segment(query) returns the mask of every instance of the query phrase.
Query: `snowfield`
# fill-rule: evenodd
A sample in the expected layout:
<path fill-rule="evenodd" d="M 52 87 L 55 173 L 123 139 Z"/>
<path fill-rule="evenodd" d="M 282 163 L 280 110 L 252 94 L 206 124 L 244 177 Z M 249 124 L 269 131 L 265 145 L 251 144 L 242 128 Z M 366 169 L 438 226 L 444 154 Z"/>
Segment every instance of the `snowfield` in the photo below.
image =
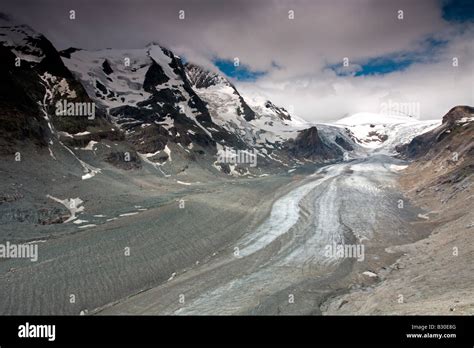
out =
<path fill-rule="evenodd" d="M 338 120 L 333 125 L 348 129 L 352 135 L 354 140 L 363 147 L 379 153 L 393 154 L 397 145 L 408 143 L 416 136 L 429 131 L 437 127 L 441 124 L 441 120 L 419 120 L 413 117 L 392 115 L 387 115 L 363 112 Z"/>

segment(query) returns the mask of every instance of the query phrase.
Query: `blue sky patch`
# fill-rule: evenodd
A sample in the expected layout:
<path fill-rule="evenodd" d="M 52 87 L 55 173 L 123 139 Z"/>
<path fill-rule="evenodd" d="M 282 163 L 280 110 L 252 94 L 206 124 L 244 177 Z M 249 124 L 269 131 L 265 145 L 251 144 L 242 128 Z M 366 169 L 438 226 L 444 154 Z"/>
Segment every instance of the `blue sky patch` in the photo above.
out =
<path fill-rule="evenodd" d="M 385 57 L 376 57 L 368 60 L 365 64 L 361 64 L 361 69 L 355 73 L 355 76 L 371 75 L 380 74 L 387 74 L 392 72 L 405 70 L 407 68 L 415 62 L 415 60 L 407 57 L 400 59 L 393 59 Z"/>
<path fill-rule="evenodd" d="M 406 69 L 414 63 L 427 63 L 435 61 L 438 53 L 441 50 L 447 45 L 448 41 L 431 37 L 426 39 L 419 45 L 420 49 L 416 51 L 405 51 L 377 57 L 372 57 L 362 61 L 350 62 L 349 67 L 344 67 L 342 63 L 327 66 L 339 76 L 354 76 L 379 75 L 387 74 L 398 71 L 402 71 Z"/>
<path fill-rule="evenodd" d="M 236 67 L 233 60 L 215 59 L 214 63 L 219 69 L 222 72 L 229 77 L 234 78 L 240 81 L 254 81 L 266 74 L 266 72 L 262 71 L 253 71 L 247 66 L 241 64 Z"/>

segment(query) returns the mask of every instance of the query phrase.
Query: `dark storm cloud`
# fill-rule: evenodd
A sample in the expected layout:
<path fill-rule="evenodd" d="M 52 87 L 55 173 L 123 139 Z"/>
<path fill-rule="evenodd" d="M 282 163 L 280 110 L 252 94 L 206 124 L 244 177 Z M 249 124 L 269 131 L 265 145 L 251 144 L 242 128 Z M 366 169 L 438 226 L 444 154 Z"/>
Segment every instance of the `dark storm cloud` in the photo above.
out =
<path fill-rule="evenodd" d="M 89 49 L 98 49 L 110 46 L 118 48 L 138 48 L 152 41 L 163 41 L 168 43 L 200 41 L 202 32 L 210 26 L 226 21 L 231 26 L 240 20 L 266 8 L 265 2 L 252 1 L 186 0 L 138 0 L 134 1 L 126 0 L 103 0 L 99 1 L 85 0 L 73 0 L 60 1 L 46 0 L 38 1 L 32 0 L 16 1 L 6 0 L 2 6 L 5 12 L 27 23 L 50 37 L 54 44 L 61 48 L 77 46 Z M 72 22 L 68 16 L 70 10 L 76 10 L 76 19 Z M 185 20 L 179 20 L 178 15 L 181 10 L 185 11 Z"/>
<path fill-rule="evenodd" d="M 443 24 L 438 3 L 434 0 L 409 1 L 367 0 L 282 1 L 270 0 L 181 0 L 153 1 L 149 0 L 57 1 L 6 1 L 5 9 L 45 34 L 61 49 L 72 46 L 90 49 L 98 49 L 106 47 L 123 48 L 138 48 L 154 41 L 170 47 L 178 47 L 207 57 L 217 55 L 222 58 L 239 57 L 248 64 L 261 68 L 269 67 L 273 61 L 280 65 L 286 66 L 292 61 L 299 64 L 320 66 L 321 58 L 332 60 L 348 56 L 354 57 L 379 55 L 395 51 L 413 43 L 413 39 L 429 33 Z M 404 22 L 397 20 L 397 9 L 403 9 L 405 13 Z M 76 11 L 76 20 L 70 20 L 68 14 L 71 9 Z M 181 21 L 178 17 L 180 10 L 185 11 L 185 19 Z M 289 11 L 294 11 L 294 20 L 289 19 Z"/>

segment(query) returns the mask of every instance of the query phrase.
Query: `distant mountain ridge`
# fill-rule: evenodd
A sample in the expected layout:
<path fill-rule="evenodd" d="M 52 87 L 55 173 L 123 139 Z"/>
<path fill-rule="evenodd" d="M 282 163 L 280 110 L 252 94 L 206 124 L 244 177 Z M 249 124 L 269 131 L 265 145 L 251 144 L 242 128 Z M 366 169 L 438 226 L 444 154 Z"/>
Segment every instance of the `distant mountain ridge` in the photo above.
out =
<path fill-rule="evenodd" d="M 3 104 L 12 111 L 5 116 L 12 124 L 8 123 L 0 129 L 4 136 L 5 152 L 14 151 L 16 141 L 26 142 L 31 141 L 42 146 L 50 146 L 56 139 L 66 146 L 86 146 L 90 140 L 99 141 L 105 137 L 125 141 L 131 152 L 137 154 L 138 161 L 143 160 L 160 165 L 168 165 L 166 151 L 178 152 L 184 160 L 210 163 L 212 170 L 218 169 L 225 174 L 230 172 L 228 165 L 215 162 L 217 154 L 222 148 L 233 151 L 257 150 L 260 166 L 279 167 L 283 166 L 292 167 L 306 159 L 301 151 L 288 152 L 288 142 L 298 136 L 299 132 L 310 125 L 292 118 L 288 111 L 263 98 L 243 96 L 227 78 L 191 63 L 184 64 L 180 57 L 169 50 L 153 43 L 142 49 L 122 50 L 110 49 L 89 51 L 78 48 L 71 48 L 58 52 L 46 38 L 31 28 L 2 18 L 0 32 L 0 42 L 5 62 L 2 74 L 15 85 L 19 85 L 18 93 L 13 89 L 5 90 Z M 336 160 L 341 157 L 341 146 L 333 140 L 338 128 L 322 127 L 327 129 L 318 133 L 319 141 L 312 143 L 325 149 L 333 147 L 335 151 L 314 151 L 321 156 L 310 158 L 316 161 Z M 65 101 L 73 103 L 94 103 L 98 114 L 92 119 L 81 117 L 62 117 L 55 114 L 55 103 Z M 237 165 L 233 173 L 247 173 L 247 167 Z M 345 134 L 338 134 L 339 138 L 346 137 L 345 142 L 352 142 Z M 14 66 L 19 58 L 21 67 Z M 31 101 L 24 101 L 24 96 L 29 96 Z M 19 110 L 26 107 L 28 112 Z"/>

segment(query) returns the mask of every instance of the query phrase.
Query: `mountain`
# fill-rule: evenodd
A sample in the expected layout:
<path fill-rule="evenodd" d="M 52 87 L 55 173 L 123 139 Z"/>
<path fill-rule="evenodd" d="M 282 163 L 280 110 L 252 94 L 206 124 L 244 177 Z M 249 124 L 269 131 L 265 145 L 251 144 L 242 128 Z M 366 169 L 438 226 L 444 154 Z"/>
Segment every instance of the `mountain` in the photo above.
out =
<path fill-rule="evenodd" d="M 474 254 L 474 247 L 472 240 L 474 221 L 472 186 L 474 170 L 474 108 L 467 106 L 455 106 L 444 116 L 441 124 L 427 132 L 417 136 L 405 144 L 397 147 L 400 156 L 409 160 L 408 166 L 400 171 L 399 186 L 405 197 L 402 201 L 409 202 L 424 210 L 418 215 L 419 221 L 415 222 L 419 241 L 392 246 L 385 251 L 400 255 L 393 264 L 378 271 L 379 281 L 368 289 L 352 291 L 349 295 L 341 297 L 337 307 L 332 310 L 331 314 L 369 314 L 384 313 L 398 315 L 469 315 L 472 311 L 472 283 L 473 263 L 468 261 Z M 406 300 L 405 304 L 390 301 L 394 293 L 403 295 Z"/>
<path fill-rule="evenodd" d="M 357 113 L 353 115 L 339 120 L 335 124 L 345 128 L 352 139 L 363 147 L 376 152 L 381 152 L 391 154 L 396 153 L 395 147 L 400 144 L 406 143 L 417 135 L 428 131 L 439 125 L 440 121 L 436 120 L 421 121 L 409 116 L 392 115 L 388 115 L 372 113 Z"/>
<path fill-rule="evenodd" d="M 327 158 L 335 158 L 342 157 L 343 151 L 336 147 L 327 145 L 321 138 L 316 127 L 312 127 L 301 131 L 295 139 L 290 139 L 289 151 L 296 157 L 301 157 L 313 160 L 321 160 Z M 345 140 L 341 144 L 341 146 L 346 144 Z M 352 150 L 352 146 L 346 150 Z"/>
<path fill-rule="evenodd" d="M 94 118 L 82 117 L 66 117 L 58 116 L 55 111 L 57 102 L 66 99 L 73 103 L 81 103 L 92 104 L 93 102 L 84 89 L 81 83 L 75 79 L 70 71 L 65 67 L 59 54 L 51 43 L 42 35 L 25 25 L 20 25 L 13 22 L 7 17 L 3 15 L 0 20 L 0 40 L 1 62 L 0 73 L 3 82 L 0 97 L 0 104 L 3 113 L 0 128 L 0 137 L 2 154 L 14 153 L 17 145 L 31 143 L 44 147 L 53 143 L 56 136 L 61 132 L 76 133 L 84 132 L 88 127 L 93 127 L 102 133 L 100 137 L 107 137 L 114 138 L 118 136 L 113 132 L 112 127 L 101 110 L 97 110 Z"/>
<path fill-rule="evenodd" d="M 186 66 L 186 73 L 193 86 L 202 99 L 207 102 L 208 106 L 211 101 L 209 97 L 217 96 L 219 95 L 225 99 L 216 101 L 213 108 L 215 118 L 219 119 L 219 107 L 227 106 L 231 115 L 233 111 L 238 116 L 246 121 L 250 121 L 256 119 L 256 114 L 247 104 L 234 86 L 226 79 L 218 74 L 207 71 L 193 64 L 188 63 Z"/>
<path fill-rule="evenodd" d="M 317 159 L 312 156 L 306 157 L 304 151 L 288 151 L 289 148 L 295 149 L 293 140 L 296 138 L 305 139 L 301 134 L 306 127 L 316 128 L 292 115 L 285 108 L 277 106 L 267 99 L 259 95 L 247 96 L 241 95 L 233 84 L 219 74 L 207 71 L 195 65 L 187 64 L 187 74 L 197 94 L 207 104 L 211 117 L 214 122 L 230 132 L 237 134 L 246 143 L 267 158 L 281 163 L 292 164 L 292 159 Z M 341 158 L 342 152 L 337 150 L 331 151 L 324 151 L 329 148 L 339 149 L 339 145 L 328 139 L 321 140 L 317 134 L 318 141 L 306 146 L 314 146 L 314 152 L 321 153 L 317 160 L 325 160 Z"/>
<path fill-rule="evenodd" d="M 222 152 L 256 151 L 261 166 L 293 166 L 304 158 L 301 152 L 288 153 L 288 143 L 298 135 L 298 131 L 309 125 L 291 116 L 286 110 L 259 96 L 248 97 L 241 95 L 233 84 L 223 76 L 190 63 L 183 64 L 182 59 L 167 49 L 155 44 L 150 44 L 144 49 L 87 51 L 79 49 L 69 49 L 61 52 L 64 63 L 83 84 L 88 92 L 109 114 L 114 124 L 124 131 L 126 137 L 133 145 L 141 157 L 146 156 L 147 161 L 154 161 L 156 157 L 167 158 L 163 153 L 165 146 L 187 158 L 206 157 L 206 161 Z M 226 164 L 213 161 L 212 167 L 225 173 L 242 174 L 253 170 L 237 164 L 233 170 Z M 320 160 L 337 159 L 341 152 L 335 151 L 321 151 Z M 325 147 L 340 147 L 327 139 Z"/>
<path fill-rule="evenodd" d="M 378 115 L 357 114 L 333 124 L 311 124 L 301 120 L 262 96 L 241 94 L 230 80 L 218 73 L 210 71 L 191 63 L 186 63 L 171 51 L 153 42 L 142 49 L 109 49 L 90 51 L 78 48 L 71 48 L 58 52 L 46 38 L 29 27 L 14 23 L 3 15 L 0 33 L 3 64 L 0 72 L 4 79 L 11 82 L 12 88 L 3 87 L 1 103 L 7 113 L 1 127 L 3 151 L 13 153 L 19 144 L 32 143 L 48 149 L 53 158 L 55 149 L 78 158 L 87 179 L 93 176 L 75 149 L 92 147 L 104 140 L 115 141 L 100 158 L 95 158 L 96 164 L 107 163 L 124 170 L 157 169 L 164 177 L 181 173 L 189 166 L 215 174 L 248 175 L 259 175 L 305 164 L 341 160 L 364 152 L 366 148 L 386 151 L 433 126 L 436 122 L 422 122 L 404 117 L 382 117 Z M 65 117 L 57 112 L 58 104 L 93 105 L 95 111 L 94 117 Z M 239 152 L 252 153 L 258 160 L 258 167 L 235 161 Z M 126 152 L 128 157 L 127 164 L 123 159 Z M 20 66 L 14 64 L 19 60 Z"/>
<path fill-rule="evenodd" d="M 414 137 L 410 142 L 395 147 L 401 156 L 414 161 L 413 167 L 417 167 L 418 173 L 425 173 L 419 181 L 420 185 L 417 189 L 421 191 L 438 188 L 448 194 L 441 200 L 449 200 L 457 191 L 466 189 L 465 185 L 474 172 L 474 119 L 474 108 L 469 106 L 456 106 L 443 116 L 441 125 L 427 132 Z"/>
<path fill-rule="evenodd" d="M 433 159 L 448 148 L 458 147 L 458 143 L 463 142 L 464 139 L 472 139 L 472 131 L 474 116 L 474 108 L 467 106 L 458 106 L 451 109 L 447 114 L 443 116 L 441 125 L 425 133 L 414 137 L 409 143 L 398 146 L 397 151 L 406 157 L 411 159 L 415 159 L 423 157 Z M 467 149 L 462 149 L 463 155 Z"/>
<path fill-rule="evenodd" d="M 108 49 L 93 51 L 71 48 L 58 52 L 47 37 L 0 14 L 0 75 L 2 79 L 0 98 L 1 117 L 0 128 L 0 170 L 2 177 L 0 184 L 0 215 L 11 219 L 1 226 L 6 237 L 22 240 L 34 240 L 71 233 L 80 229 L 111 223 L 137 209 L 157 208 L 191 192 L 198 193 L 204 182 L 214 190 L 224 187 L 236 177 L 257 178 L 272 174 L 287 175 L 299 168 L 311 170 L 322 163 L 339 161 L 345 152 L 354 152 L 359 148 L 342 129 L 331 125 L 312 125 L 299 119 L 266 98 L 258 95 L 244 95 L 224 76 L 189 63 L 183 64 L 182 58 L 155 43 L 141 49 L 126 50 Z M 209 216 L 231 218 L 240 217 L 230 210 L 219 210 L 206 200 L 199 207 L 206 207 Z"/>

